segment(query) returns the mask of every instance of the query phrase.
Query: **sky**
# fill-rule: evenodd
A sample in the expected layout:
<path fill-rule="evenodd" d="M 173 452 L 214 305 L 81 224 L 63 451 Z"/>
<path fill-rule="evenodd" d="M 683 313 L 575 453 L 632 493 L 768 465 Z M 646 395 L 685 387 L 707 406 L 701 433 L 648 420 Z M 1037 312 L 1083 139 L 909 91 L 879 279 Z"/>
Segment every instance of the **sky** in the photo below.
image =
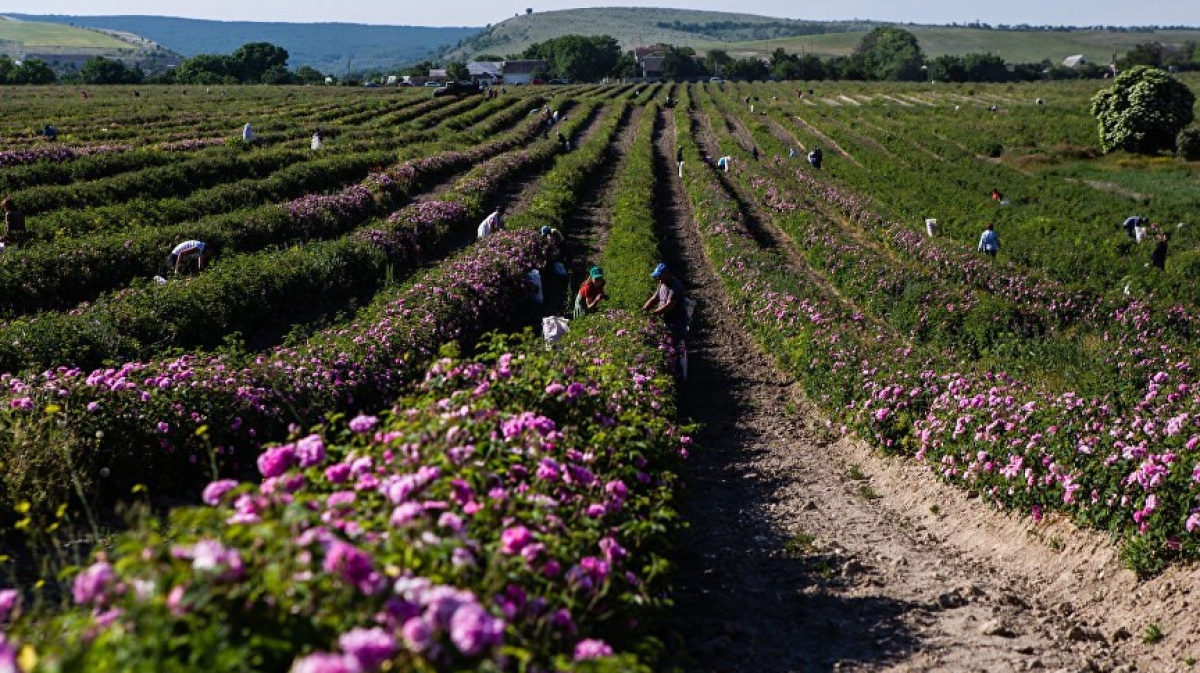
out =
<path fill-rule="evenodd" d="M 889 21 L 942 24 L 978 21 L 993 24 L 1071 25 L 1179 25 L 1200 26 L 1200 0 L 1152 0 L 1148 2 L 1105 0 L 1016 0 L 964 2 L 960 0 L 840 0 L 836 2 L 809 0 L 613 0 L 606 2 L 587 2 L 583 0 L 520 0 L 511 4 L 489 0 L 454 0 L 435 2 L 410 0 L 388 3 L 354 2 L 329 4 L 328 0 L 214 0 L 165 3 L 160 0 L 2 0 L 0 13 L 91 15 L 137 14 L 240 21 L 341 22 L 400 25 L 445 26 L 480 26 L 498 22 L 532 6 L 535 12 L 582 7 L 625 6 L 672 7 L 760 14 L 777 17 L 824 20 L 857 18 Z"/>

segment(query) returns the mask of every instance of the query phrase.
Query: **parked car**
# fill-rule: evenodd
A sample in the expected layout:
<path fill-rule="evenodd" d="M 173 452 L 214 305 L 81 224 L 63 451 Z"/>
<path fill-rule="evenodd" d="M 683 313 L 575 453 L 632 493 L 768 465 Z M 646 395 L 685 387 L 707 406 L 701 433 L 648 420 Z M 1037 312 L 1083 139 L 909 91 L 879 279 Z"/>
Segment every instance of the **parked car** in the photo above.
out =
<path fill-rule="evenodd" d="M 422 86 L 433 88 L 437 88 L 442 86 L 442 83 L 435 81 L 428 81 Z"/>
<path fill-rule="evenodd" d="M 548 81 L 548 84 L 553 85 L 566 85 L 570 84 L 570 80 L 566 79 L 553 79 Z"/>
<path fill-rule="evenodd" d="M 433 90 L 433 97 L 455 96 L 477 94 L 481 93 L 481 89 L 476 85 L 472 83 L 464 84 L 460 82 L 451 81 Z"/>
<path fill-rule="evenodd" d="M 709 80 L 710 83 L 719 84 L 723 83 L 725 81 L 720 77 L 711 77 Z"/>

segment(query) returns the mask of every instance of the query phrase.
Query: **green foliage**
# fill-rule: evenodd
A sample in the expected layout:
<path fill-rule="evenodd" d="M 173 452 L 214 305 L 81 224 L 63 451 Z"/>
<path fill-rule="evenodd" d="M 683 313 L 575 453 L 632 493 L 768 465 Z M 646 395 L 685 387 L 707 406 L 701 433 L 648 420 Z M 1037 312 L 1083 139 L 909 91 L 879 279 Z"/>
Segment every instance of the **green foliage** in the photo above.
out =
<path fill-rule="evenodd" d="M 1098 93 L 1092 99 L 1091 113 L 1098 121 L 1101 146 L 1105 152 L 1121 149 L 1138 153 L 1150 153 L 1174 149 L 1177 136 L 1194 118 L 1193 107 L 1196 97 L 1186 85 L 1162 71 L 1144 66 L 1137 66 L 1120 74 L 1115 80 L 1113 86 Z"/>
<path fill-rule="evenodd" d="M 470 74 L 465 62 L 456 61 L 447 65 L 446 69 L 447 75 L 451 80 L 459 81 L 468 79 L 470 78 Z"/>
<path fill-rule="evenodd" d="M 44 61 L 37 59 L 26 59 L 20 65 L 16 65 L 9 56 L 0 54 L 0 84 L 46 84 L 53 83 L 56 79 L 55 74 Z"/>
<path fill-rule="evenodd" d="M 145 76 L 137 66 L 130 67 L 119 61 L 97 56 L 87 60 L 80 70 L 79 75 L 82 82 L 89 84 L 133 84 L 140 83 Z"/>
<path fill-rule="evenodd" d="M 551 72 L 558 77 L 567 79 L 573 82 L 595 82 L 605 77 L 616 76 L 621 57 L 620 45 L 615 39 L 607 35 L 587 36 L 579 35 L 566 35 L 532 45 L 523 52 L 522 58 L 546 60 Z"/>
<path fill-rule="evenodd" d="M 1200 161 L 1200 126 L 1193 126 L 1183 129 L 1176 138 L 1176 152 L 1178 157 L 1187 161 Z"/>
<path fill-rule="evenodd" d="M 919 81 L 925 79 L 925 73 L 921 68 L 924 63 L 924 54 L 915 35 L 908 31 L 897 28 L 886 27 L 874 29 L 862 38 L 852 58 L 860 63 L 863 70 L 871 79 L 899 81 Z"/>

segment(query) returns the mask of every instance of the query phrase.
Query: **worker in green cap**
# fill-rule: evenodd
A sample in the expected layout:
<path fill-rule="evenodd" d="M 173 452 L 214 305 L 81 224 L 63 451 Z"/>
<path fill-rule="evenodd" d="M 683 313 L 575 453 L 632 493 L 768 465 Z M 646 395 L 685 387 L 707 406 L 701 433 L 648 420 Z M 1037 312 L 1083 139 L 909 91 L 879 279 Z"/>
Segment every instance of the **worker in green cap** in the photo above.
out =
<path fill-rule="evenodd" d="M 575 299 L 574 308 L 574 317 L 579 318 L 594 310 L 601 300 L 607 298 L 604 290 L 606 282 L 601 267 L 595 266 L 589 270 L 588 276 L 582 284 Z"/>

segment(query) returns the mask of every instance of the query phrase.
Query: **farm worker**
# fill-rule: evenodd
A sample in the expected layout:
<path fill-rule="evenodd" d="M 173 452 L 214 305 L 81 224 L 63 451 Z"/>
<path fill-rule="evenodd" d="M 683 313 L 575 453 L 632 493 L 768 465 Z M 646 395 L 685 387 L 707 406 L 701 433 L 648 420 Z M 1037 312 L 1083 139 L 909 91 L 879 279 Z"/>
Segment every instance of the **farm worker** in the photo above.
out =
<path fill-rule="evenodd" d="M 582 284 L 576 296 L 574 304 L 574 318 L 579 318 L 594 310 L 601 300 L 607 298 L 604 290 L 606 283 L 603 271 L 599 266 L 593 266 L 589 271 L 589 275 Z"/>
<path fill-rule="evenodd" d="M 1158 238 L 1156 245 L 1151 255 L 1151 264 L 1161 270 L 1165 270 L 1165 261 L 1168 250 L 1168 242 L 1170 237 L 1170 233 L 1162 233 Z"/>
<path fill-rule="evenodd" d="M 789 158 L 795 158 L 797 154 L 795 148 L 789 148 Z"/>
<path fill-rule="evenodd" d="M 50 140 L 55 140 L 57 136 L 57 129 L 52 125 L 47 124 L 42 130 L 41 134 L 45 139 Z"/>
<path fill-rule="evenodd" d="M 89 97 L 86 91 L 81 91 L 81 95 L 83 100 L 88 100 Z"/>
<path fill-rule="evenodd" d="M 757 146 L 752 146 L 751 153 L 752 159 L 756 161 L 759 159 L 759 151 Z"/>
<path fill-rule="evenodd" d="M 999 202 L 1003 200 L 1003 196 L 1001 192 L 994 188 L 991 192 L 990 196 L 993 201 Z"/>
<path fill-rule="evenodd" d="M 1146 224 L 1146 218 L 1135 215 L 1129 217 L 1123 222 L 1122 226 L 1128 237 L 1132 239 L 1135 238 L 1135 229 Z"/>
<path fill-rule="evenodd" d="M 0 203 L 0 208 L 3 212 L 5 228 L 2 242 L 6 245 L 21 244 L 26 238 L 27 232 L 23 213 L 11 198 L 5 197 Z"/>
<path fill-rule="evenodd" d="M 686 335 L 688 328 L 687 313 L 685 307 L 685 290 L 682 283 L 672 274 L 664 263 L 659 263 L 650 274 L 657 282 L 656 288 L 641 309 L 656 315 L 662 316 L 675 342 L 680 344 Z"/>
<path fill-rule="evenodd" d="M 242 133 L 242 140 L 247 143 L 253 143 L 255 139 L 254 132 L 250 123 L 246 123 L 243 128 Z"/>
<path fill-rule="evenodd" d="M 543 226 L 540 230 L 541 234 L 550 245 L 555 246 L 559 246 L 564 242 L 564 237 L 558 229 L 547 226 Z"/>
<path fill-rule="evenodd" d="M 557 133 L 557 140 L 562 147 L 563 147 L 564 151 L 569 152 L 571 148 L 570 141 L 565 137 L 561 131 Z"/>
<path fill-rule="evenodd" d="M 823 158 L 823 151 L 818 147 L 815 148 L 808 154 L 807 159 L 811 166 L 816 169 L 821 169 Z"/>
<path fill-rule="evenodd" d="M 320 150 L 323 148 L 323 144 L 321 136 L 319 131 L 317 131 L 312 135 L 311 144 L 311 149 L 314 151 Z"/>
<path fill-rule="evenodd" d="M 477 230 L 477 238 L 481 240 L 492 234 L 495 231 L 499 231 L 503 226 L 503 207 L 499 206 L 481 222 Z"/>
<path fill-rule="evenodd" d="M 212 256 L 214 252 L 212 247 L 199 240 L 187 240 L 176 245 L 168 256 L 166 262 L 169 267 L 176 273 L 187 263 L 194 259 L 197 265 L 197 271 L 202 270 L 204 265 Z"/>
<path fill-rule="evenodd" d="M 679 178 L 682 179 L 683 175 L 683 169 L 684 163 L 683 150 L 682 146 L 678 146 L 676 154 L 676 159 L 678 170 Z"/>
<path fill-rule="evenodd" d="M 998 234 L 994 231 L 994 224 L 989 223 L 981 236 L 978 246 L 978 250 L 994 258 L 997 254 L 999 246 Z"/>

